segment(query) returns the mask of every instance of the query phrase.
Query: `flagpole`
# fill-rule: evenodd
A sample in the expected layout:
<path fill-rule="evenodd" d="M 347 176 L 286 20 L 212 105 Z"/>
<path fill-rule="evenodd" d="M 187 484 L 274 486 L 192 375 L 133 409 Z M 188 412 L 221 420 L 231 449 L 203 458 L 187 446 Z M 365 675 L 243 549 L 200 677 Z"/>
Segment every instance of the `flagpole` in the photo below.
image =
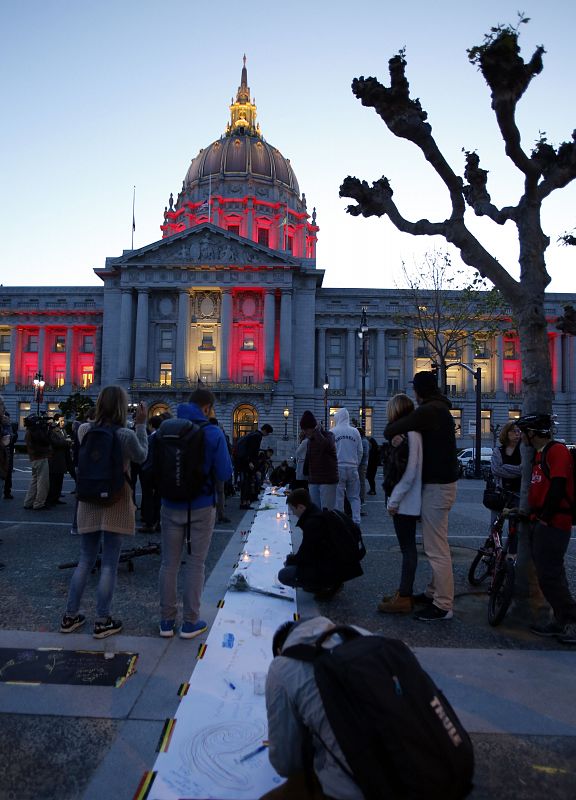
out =
<path fill-rule="evenodd" d="M 133 251 L 135 224 L 135 185 L 133 188 L 133 212 L 132 227 L 131 244 L 131 248 Z"/>

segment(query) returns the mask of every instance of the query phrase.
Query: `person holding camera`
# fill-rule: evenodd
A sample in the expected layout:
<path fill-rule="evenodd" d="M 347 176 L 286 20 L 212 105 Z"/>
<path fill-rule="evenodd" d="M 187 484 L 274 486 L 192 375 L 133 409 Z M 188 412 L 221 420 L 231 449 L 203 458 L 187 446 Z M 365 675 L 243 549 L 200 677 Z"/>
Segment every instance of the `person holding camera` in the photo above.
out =
<path fill-rule="evenodd" d="M 31 415 L 24 420 L 26 429 L 25 442 L 31 465 L 32 474 L 30 483 L 24 501 L 24 509 L 40 510 L 45 508 L 49 489 L 49 461 L 52 451 L 50 440 L 49 425 L 48 420 L 45 416 Z"/>

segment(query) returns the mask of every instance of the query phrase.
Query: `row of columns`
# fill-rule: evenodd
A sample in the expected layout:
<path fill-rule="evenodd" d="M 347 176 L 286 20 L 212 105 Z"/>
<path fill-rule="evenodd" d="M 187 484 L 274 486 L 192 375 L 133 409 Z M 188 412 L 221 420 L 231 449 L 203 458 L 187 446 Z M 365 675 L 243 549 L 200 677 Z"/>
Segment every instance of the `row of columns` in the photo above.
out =
<path fill-rule="evenodd" d="M 132 379 L 132 353 L 134 353 L 134 380 L 149 380 L 149 289 L 137 289 L 136 318 L 134 322 L 134 294 L 132 289 L 121 289 L 120 332 L 118 347 L 118 378 L 127 381 Z M 191 319 L 191 296 L 189 290 L 180 290 L 178 297 L 174 375 L 176 381 L 187 379 L 190 371 L 189 350 Z M 290 380 L 292 368 L 292 289 L 282 289 L 280 299 L 279 349 L 280 353 L 280 380 Z M 221 293 L 219 381 L 228 381 L 232 379 L 230 353 L 232 340 L 233 310 L 232 290 L 224 288 Z M 276 298 L 274 289 L 266 289 L 264 293 L 263 327 L 264 331 L 264 381 L 272 381 L 274 377 L 274 363 L 276 328 Z"/>
<path fill-rule="evenodd" d="M 552 337 L 553 392 L 576 391 L 576 348 L 572 338 L 557 334 Z M 372 329 L 369 333 L 369 369 L 376 391 L 386 389 L 386 329 Z M 354 392 L 357 387 L 359 373 L 357 329 L 348 329 L 346 333 L 345 354 L 345 386 L 347 392 Z M 493 390 L 497 392 L 505 391 L 504 380 L 504 336 L 496 335 L 496 360 L 489 362 L 489 369 L 493 368 L 494 372 L 490 377 Z M 401 383 L 407 385 L 411 379 L 415 361 L 415 338 L 413 330 L 406 333 L 404 353 L 400 355 L 401 375 Z M 322 386 L 328 366 L 326 339 L 329 331 L 339 329 L 318 327 L 318 359 L 316 373 L 316 386 Z M 468 343 L 463 346 L 463 363 L 472 365 L 475 359 L 473 345 Z M 467 392 L 474 392 L 474 376 L 467 371 L 463 373 L 463 389 Z M 488 392 L 490 384 L 486 383 L 485 388 Z"/>

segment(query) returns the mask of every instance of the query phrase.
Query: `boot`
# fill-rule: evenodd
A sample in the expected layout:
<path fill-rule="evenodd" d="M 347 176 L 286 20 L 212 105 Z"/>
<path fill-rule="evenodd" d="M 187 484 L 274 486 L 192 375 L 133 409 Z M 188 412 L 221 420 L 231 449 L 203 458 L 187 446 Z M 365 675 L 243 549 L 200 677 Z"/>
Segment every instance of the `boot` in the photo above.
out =
<path fill-rule="evenodd" d="M 394 596 L 390 599 L 379 603 L 377 607 L 378 611 L 385 613 L 389 613 L 408 614 L 412 612 L 413 608 L 413 601 L 412 596 L 400 596 L 397 591 Z"/>

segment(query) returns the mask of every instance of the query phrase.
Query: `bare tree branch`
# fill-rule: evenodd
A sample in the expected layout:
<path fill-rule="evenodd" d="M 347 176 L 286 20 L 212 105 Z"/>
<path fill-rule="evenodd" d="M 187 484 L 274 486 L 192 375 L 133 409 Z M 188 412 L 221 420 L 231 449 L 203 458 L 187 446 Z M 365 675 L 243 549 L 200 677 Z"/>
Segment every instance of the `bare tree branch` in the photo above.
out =
<path fill-rule="evenodd" d="M 545 142 L 540 142 L 533 155 L 533 160 L 539 160 L 544 180 L 538 185 L 538 196 L 541 201 L 558 188 L 562 188 L 576 178 L 576 129 L 572 134 L 572 141 L 562 143 L 557 151 Z"/>
<path fill-rule="evenodd" d="M 464 175 L 468 183 L 463 186 L 463 193 L 467 203 L 474 211 L 477 216 L 487 216 L 498 224 L 502 225 L 508 221 L 517 219 L 517 207 L 511 206 L 499 209 L 491 202 L 491 197 L 487 190 L 487 181 L 488 171 L 480 168 L 480 161 L 478 155 L 472 152 L 466 152 L 466 166 Z"/>

